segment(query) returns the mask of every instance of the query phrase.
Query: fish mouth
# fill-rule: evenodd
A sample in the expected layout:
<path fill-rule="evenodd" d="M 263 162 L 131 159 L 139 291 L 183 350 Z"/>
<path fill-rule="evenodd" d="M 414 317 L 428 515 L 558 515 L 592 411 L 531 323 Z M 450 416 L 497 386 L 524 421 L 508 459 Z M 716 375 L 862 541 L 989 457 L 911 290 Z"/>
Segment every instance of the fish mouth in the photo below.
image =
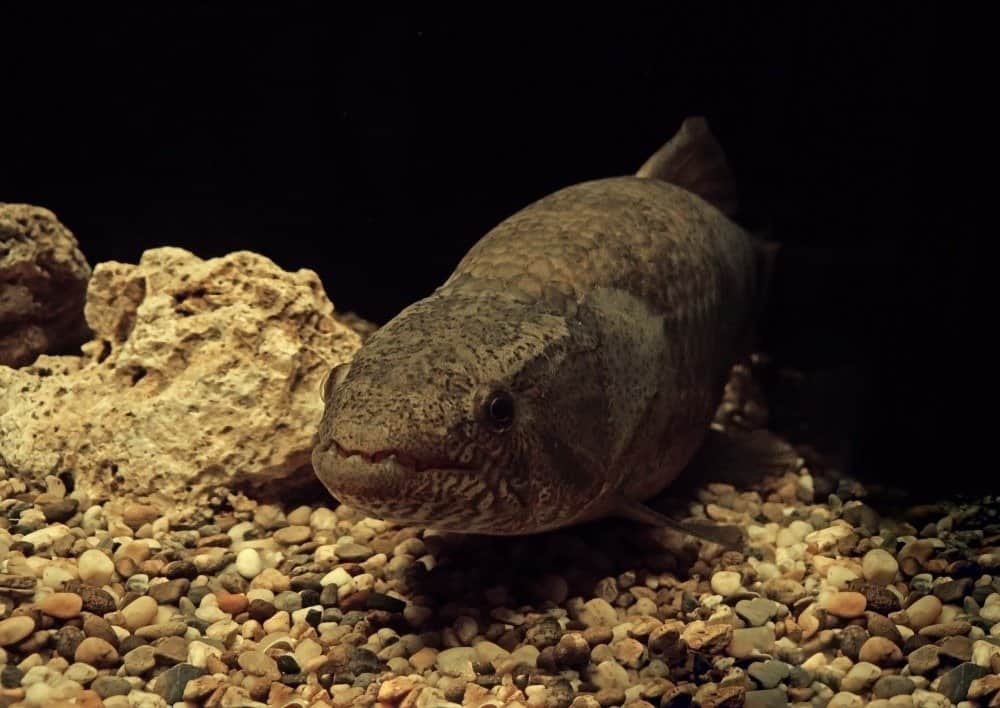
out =
<path fill-rule="evenodd" d="M 411 454 L 395 449 L 385 449 L 374 452 L 350 449 L 328 438 L 314 449 L 312 457 L 314 472 L 333 497 L 368 516 L 406 525 L 421 525 L 444 531 L 506 535 L 525 533 L 533 525 L 532 510 L 526 493 L 512 485 L 498 473 L 456 463 L 446 458 L 416 458 Z"/>
<path fill-rule="evenodd" d="M 410 471 L 417 473 L 433 470 L 451 470 L 472 472 L 476 469 L 472 466 L 460 465 L 449 459 L 443 457 L 419 458 L 404 451 L 392 448 L 369 452 L 363 450 L 346 448 L 334 440 L 330 440 L 330 446 L 340 458 L 358 457 L 365 462 L 375 465 L 389 460 Z"/>

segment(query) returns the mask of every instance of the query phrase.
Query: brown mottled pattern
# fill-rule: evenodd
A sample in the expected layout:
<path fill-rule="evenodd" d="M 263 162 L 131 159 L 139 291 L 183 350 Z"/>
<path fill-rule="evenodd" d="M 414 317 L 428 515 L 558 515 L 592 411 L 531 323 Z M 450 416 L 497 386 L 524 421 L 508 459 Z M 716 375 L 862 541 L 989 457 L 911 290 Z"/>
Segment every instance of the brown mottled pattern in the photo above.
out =
<path fill-rule="evenodd" d="M 469 251 L 448 281 L 428 297 L 408 307 L 368 340 L 328 399 L 313 462 L 318 474 L 335 496 L 374 515 L 453 530 L 500 534 L 538 531 L 566 525 L 612 512 L 616 493 L 642 501 L 665 487 L 689 460 L 704 435 L 749 323 L 755 284 L 754 254 L 747 235 L 709 204 L 680 188 L 654 180 L 624 177 L 578 184 L 545 197 L 502 222 Z M 483 405 L 496 388 L 511 392 L 516 405 L 515 425 L 501 433 L 490 428 Z M 422 461 L 423 471 L 409 468 L 395 459 Z M 355 453 L 396 455 L 374 462 Z"/>

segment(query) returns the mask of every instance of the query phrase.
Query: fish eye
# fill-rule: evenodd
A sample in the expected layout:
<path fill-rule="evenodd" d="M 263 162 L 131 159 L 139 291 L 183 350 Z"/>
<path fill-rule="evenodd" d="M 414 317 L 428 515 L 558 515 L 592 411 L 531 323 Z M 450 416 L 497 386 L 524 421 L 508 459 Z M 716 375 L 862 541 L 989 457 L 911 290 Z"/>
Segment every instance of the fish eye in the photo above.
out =
<path fill-rule="evenodd" d="M 328 402 L 331 397 L 333 389 L 343 381 L 350 367 L 349 362 L 345 362 L 330 368 L 323 378 L 320 384 L 320 397 L 324 403 Z"/>
<path fill-rule="evenodd" d="M 514 401 L 511 395 L 505 391 L 495 391 L 487 397 L 484 407 L 484 411 L 488 422 L 493 429 L 499 432 L 505 430 L 510 427 L 513 422 L 515 413 L 515 406 Z"/>

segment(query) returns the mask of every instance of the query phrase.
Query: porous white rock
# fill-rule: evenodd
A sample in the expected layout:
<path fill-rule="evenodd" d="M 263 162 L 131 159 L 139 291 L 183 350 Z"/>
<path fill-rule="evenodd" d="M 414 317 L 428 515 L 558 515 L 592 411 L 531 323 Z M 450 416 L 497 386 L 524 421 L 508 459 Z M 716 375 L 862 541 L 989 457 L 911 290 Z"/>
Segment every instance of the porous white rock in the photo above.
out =
<path fill-rule="evenodd" d="M 338 320 L 317 275 L 312 270 L 285 272 L 265 256 L 243 251 L 205 261 L 179 248 L 158 248 L 145 252 L 137 265 L 109 262 L 97 265 L 88 285 L 85 314 L 95 338 L 83 346 L 81 356 L 41 356 L 32 366 L 16 369 L 0 366 L 0 477 L 37 480 L 69 470 L 74 473 L 77 487 L 96 497 L 143 497 L 164 509 L 185 500 L 196 502 L 214 486 L 247 489 L 314 481 L 309 458 L 323 406 L 318 387 L 330 367 L 348 360 L 360 346 L 360 336 Z"/>

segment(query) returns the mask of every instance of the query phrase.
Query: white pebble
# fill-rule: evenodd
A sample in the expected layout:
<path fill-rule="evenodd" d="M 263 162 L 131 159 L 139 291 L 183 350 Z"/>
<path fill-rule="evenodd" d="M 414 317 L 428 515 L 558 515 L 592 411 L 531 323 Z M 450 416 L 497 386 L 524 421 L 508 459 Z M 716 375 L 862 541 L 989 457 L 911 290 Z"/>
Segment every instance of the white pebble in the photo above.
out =
<path fill-rule="evenodd" d="M 713 592 L 726 597 L 732 596 L 740 590 L 742 581 L 739 573 L 732 571 L 720 571 L 713 574 L 710 583 Z"/>
<path fill-rule="evenodd" d="M 352 579 L 351 575 L 342 567 L 338 567 L 326 574 L 320 581 L 321 586 L 325 586 L 333 584 L 339 587 L 343 586 L 350 582 Z"/>
<path fill-rule="evenodd" d="M 991 664 L 991 657 L 996 654 L 1000 654 L 1000 647 L 984 640 L 980 640 L 973 643 L 972 662 L 981 667 L 989 668 Z"/>
<path fill-rule="evenodd" d="M 262 569 L 262 561 L 258 552 L 252 548 L 245 548 L 237 554 L 235 563 L 236 569 L 239 574 L 246 579 L 251 580 L 261 573 Z"/>
<path fill-rule="evenodd" d="M 80 579 L 89 585 L 96 586 L 102 586 L 110 583 L 114 572 L 114 563 L 105 553 L 96 549 L 88 549 L 79 557 L 78 564 Z"/>
<path fill-rule="evenodd" d="M 881 585 L 888 585 L 894 581 L 898 570 L 898 562 L 889 552 L 877 548 L 867 552 L 863 558 L 862 565 L 864 577 L 869 581 Z"/>

